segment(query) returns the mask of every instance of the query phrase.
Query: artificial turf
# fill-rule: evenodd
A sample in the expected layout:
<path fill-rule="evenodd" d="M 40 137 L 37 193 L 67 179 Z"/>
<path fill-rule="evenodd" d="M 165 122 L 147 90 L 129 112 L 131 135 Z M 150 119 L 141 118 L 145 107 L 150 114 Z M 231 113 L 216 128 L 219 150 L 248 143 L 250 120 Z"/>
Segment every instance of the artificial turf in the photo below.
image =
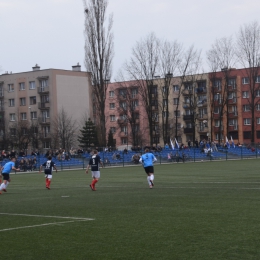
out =
<path fill-rule="evenodd" d="M 51 186 L 51 190 L 46 190 L 44 175 L 36 173 L 19 174 L 11 176 L 12 180 L 8 188 L 8 192 L 0 196 L 0 214 L 0 222 L 1 259 L 9 260 L 67 259 L 72 260 L 91 259 L 95 260 L 120 259 L 196 259 L 200 260 L 205 259 L 215 260 L 226 259 L 260 259 L 260 206 L 260 195 L 259 160 L 235 161 L 162 165 L 155 166 L 155 189 L 149 189 L 144 171 L 141 166 L 120 168 L 106 168 L 101 170 L 101 179 L 97 186 L 97 191 L 93 192 L 89 187 L 91 175 L 86 175 L 84 170 L 66 171 L 55 173 Z M 79 220 L 54 217 L 66 217 L 89 218 L 94 220 Z M 58 223 L 53 226 L 48 223 Z"/>

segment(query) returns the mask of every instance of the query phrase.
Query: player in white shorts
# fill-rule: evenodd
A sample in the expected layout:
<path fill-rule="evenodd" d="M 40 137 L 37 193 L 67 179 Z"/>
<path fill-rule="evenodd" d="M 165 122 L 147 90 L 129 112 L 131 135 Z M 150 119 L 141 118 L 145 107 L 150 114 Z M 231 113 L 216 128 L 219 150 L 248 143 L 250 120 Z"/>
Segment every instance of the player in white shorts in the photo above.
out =
<path fill-rule="evenodd" d="M 94 154 L 93 155 L 89 161 L 86 171 L 87 174 L 89 169 L 91 166 L 92 175 L 92 179 L 93 179 L 91 184 L 89 185 L 92 190 L 92 191 L 96 191 L 95 184 L 99 181 L 100 177 L 100 173 L 99 166 L 100 164 L 103 168 L 103 164 L 97 150 L 94 150 Z"/>

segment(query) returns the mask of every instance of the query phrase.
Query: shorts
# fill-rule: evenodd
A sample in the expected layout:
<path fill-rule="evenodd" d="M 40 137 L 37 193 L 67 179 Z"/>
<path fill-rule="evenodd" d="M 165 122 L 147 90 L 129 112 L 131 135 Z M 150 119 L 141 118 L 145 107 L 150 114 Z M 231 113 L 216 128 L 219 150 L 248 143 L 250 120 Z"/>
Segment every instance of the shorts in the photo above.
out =
<path fill-rule="evenodd" d="M 154 173 L 154 167 L 152 166 L 146 166 L 148 167 L 144 167 L 145 171 L 149 176 L 150 173 Z"/>
<path fill-rule="evenodd" d="M 52 175 L 50 174 L 45 174 L 45 178 L 52 179 Z"/>
<path fill-rule="evenodd" d="M 10 179 L 10 175 L 6 173 L 2 173 L 3 179 L 4 180 L 8 181 Z"/>
<path fill-rule="evenodd" d="M 94 178 L 98 178 L 99 180 L 100 176 L 100 171 L 92 171 L 92 177 Z"/>

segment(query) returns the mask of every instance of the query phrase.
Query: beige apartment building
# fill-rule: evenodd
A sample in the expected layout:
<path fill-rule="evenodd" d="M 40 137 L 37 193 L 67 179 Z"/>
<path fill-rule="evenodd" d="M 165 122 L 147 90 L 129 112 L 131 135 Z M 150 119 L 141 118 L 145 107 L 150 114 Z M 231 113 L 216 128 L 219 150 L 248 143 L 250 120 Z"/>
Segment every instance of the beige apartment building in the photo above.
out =
<path fill-rule="evenodd" d="M 41 70 L 39 66 L 35 65 L 31 71 L 18 73 L 5 73 L 0 76 L 0 107 L 1 113 L 0 117 L 2 126 L 1 133 L 10 131 L 10 136 L 15 136 L 18 130 L 14 127 L 17 122 L 26 125 L 34 125 L 38 127 L 35 130 L 36 134 L 41 130 L 42 136 L 40 144 L 34 145 L 31 142 L 29 149 L 39 148 L 38 149 L 58 148 L 51 145 L 51 134 L 53 127 L 53 121 L 62 109 L 80 126 L 81 122 L 85 119 L 92 116 L 92 104 L 90 90 L 91 82 L 89 73 L 81 71 L 81 66 L 78 64 L 72 67 L 72 70 L 48 69 Z"/>

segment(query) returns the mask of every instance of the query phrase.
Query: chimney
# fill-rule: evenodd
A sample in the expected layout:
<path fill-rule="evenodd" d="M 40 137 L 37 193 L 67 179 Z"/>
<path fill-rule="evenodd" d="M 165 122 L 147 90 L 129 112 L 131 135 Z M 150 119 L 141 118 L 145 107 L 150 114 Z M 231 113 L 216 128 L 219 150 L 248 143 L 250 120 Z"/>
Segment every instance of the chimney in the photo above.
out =
<path fill-rule="evenodd" d="M 81 71 L 81 64 L 80 66 L 78 62 L 77 65 L 72 66 L 72 71 Z"/>
<path fill-rule="evenodd" d="M 40 67 L 37 63 L 33 68 L 32 66 L 33 71 L 37 71 L 40 70 Z"/>

